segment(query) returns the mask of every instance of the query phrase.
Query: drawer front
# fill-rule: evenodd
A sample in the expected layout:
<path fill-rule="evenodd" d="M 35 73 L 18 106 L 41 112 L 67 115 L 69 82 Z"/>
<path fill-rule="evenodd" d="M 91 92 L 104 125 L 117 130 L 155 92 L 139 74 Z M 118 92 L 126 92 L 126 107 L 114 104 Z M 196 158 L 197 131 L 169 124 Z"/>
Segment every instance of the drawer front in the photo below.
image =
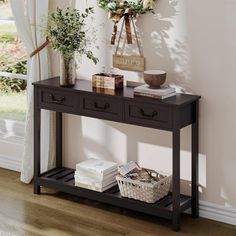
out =
<path fill-rule="evenodd" d="M 123 116 L 122 103 L 119 99 L 115 99 L 113 98 L 96 96 L 92 95 L 93 96 L 87 95 L 83 95 L 81 101 L 81 111 L 83 115 L 85 115 L 99 118 L 117 121 L 121 121 Z"/>
<path fill-rule="evenodd" d="M 143 126 L 158 128 L 171 129 L 172 125 L 172 112 L 171 108 L 158 105 L 152 105 L 144 103 L 134 102 L 126 102 L 125 105 L 125 119 L 127 122 Z"/>
<path fill-rule="evenodd" d="M 60 111 L 60 109 L 63 109 L 63 111 L 76 111 L 76 106 L 78 111 L 79 106 L 79 96 L 76 96 L 76 94 L 66 92 L 62 91 L 58 91 L 50 90 L 44 89 L 46 90 L 41 90 L 39 91 L 40 95 L 40 102 L 42 107 L 48 108 L 53 110 Z"/>

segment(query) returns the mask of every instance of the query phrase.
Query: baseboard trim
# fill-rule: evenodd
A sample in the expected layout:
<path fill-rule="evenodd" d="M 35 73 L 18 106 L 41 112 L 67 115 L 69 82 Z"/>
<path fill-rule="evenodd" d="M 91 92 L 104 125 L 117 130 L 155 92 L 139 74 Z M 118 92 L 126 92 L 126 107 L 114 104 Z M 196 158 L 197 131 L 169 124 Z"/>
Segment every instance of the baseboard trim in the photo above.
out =
<path fill-rule="evenodd" d="M 3 168 L 19 172 L 21 171 L 21 160 L 14 158 L 4 155 L 0 155 L 0 167 Z"/>
<path fill-rule="evenodd" d="M 216 204 L 204 201 L 200 201 L 199 204 L 199 214 L 201 217 L 217 221 L 229 224 L 236 225 L 236 209 L 228 207 L 226 207 Z"/>

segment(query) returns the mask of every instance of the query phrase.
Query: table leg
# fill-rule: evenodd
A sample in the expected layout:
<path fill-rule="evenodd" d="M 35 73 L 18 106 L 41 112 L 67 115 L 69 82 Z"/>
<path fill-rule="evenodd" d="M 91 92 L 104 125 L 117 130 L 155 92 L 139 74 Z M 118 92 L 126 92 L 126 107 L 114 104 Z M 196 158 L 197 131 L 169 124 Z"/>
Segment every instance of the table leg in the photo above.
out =
<path fill-rule="evenodd" d="M 194 123 L 192 125 L 192 186 L 192 217 L 198 217 L 199 215 L 199 207 L 198 202 L 199 202 L 198 179 L 198 158 L 199 140 L 199 135 L 198 116 L 198 102 L 197 100 L 195 110 L 196 108 L 196 119 Z"/>
<path fill-rule="evenodd" d="M 180 129 L 177 129 L 173 131 L 173 178 L 172 182 L 173 186 L 172 194 L 173 200 L 173 213 L 172 226 L 175 231 L 179 231 L 180 229 L 180 218 L 181 214 L 180 209 Z"/>
<path fill-rule="evenodd" d="M 62 167 L 62 112 L 56 112 L 56 167 Z"/>
<path fill-rule="evenodd" d="M 37 102 L 37 89 L 35 89 L 34 92 L 34 194 L 40 194 L 40 185 L 38 185 L 38 179 L 40 175 L 41 162 L 40 159 L 40 147 L 41 143 L 40 139 L 41 133 L 40 135 L 41 123 L 41 111 L 39 107 L 38 109 Z"/>

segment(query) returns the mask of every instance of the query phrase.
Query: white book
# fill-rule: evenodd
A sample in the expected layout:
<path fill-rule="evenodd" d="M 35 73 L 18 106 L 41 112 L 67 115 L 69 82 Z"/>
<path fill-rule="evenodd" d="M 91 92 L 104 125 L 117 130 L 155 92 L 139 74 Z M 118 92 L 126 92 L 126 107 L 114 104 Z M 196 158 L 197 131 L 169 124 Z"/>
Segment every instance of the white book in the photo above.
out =
<path fill-rule="evenodd" d="M 103 175 L 99 174 L 84 170 L 79 168 L 80 169 L 75 171 L 75 175 L 83 177 L 89 177 L 97 180 L 102 181 L 106 179 L 108 179 L 117 175 L 118 174 L 118 170 L 116 169 L 113 171 L 107 174 Z"/>
<path fill-rule="evenodd" d="M 116 175 L 108 179 L 106 179 L 102 181 L 87 177 L 83 177 L 75 175 L 74 178 L 75 178 L 75 182 L 80 182 L 85 184 L 92 185 L 98 187 L 103 187 L 108 185 L 116 180 Z"/>
<path fill-rule="evenodd" d="M 75 186 L 88 189 L 99 192 L 103 192 L 107 190 L 116 185 L 117 185 L 117 181 L 114 181 L 116 182 L 109 184 L 111 185 L 104 186 L 106 187 L 101 188 L 94 186 L 89 185 L 77 182 L 75 182 Z"/>
<path fill-rule="evenodd" d="M 108 161 L 95 159 L 94 158 L 90 158 L 86 160 L 77 164 L 75 169 L 79 171 L 81 169 L 85 171 L 88 171 L 92 173 L 96 173 L 101 175 L 105 175 L 113 171 L 118 168 L 118 167 L 117 163 Z"/>
<path fill-rule="evenodd" d="M 174 88 L 167 86 L 163 86 L 160 88 L 154 89 L 149 87 L 149 85 L 145 84 L 146 85 L 142 85 L 134 88 L 134 92 L 146 93 L 156 95 L 162 96 L 173 93 L 175 92 L 175 88 Z"/>
<path fill-rule="evenodd" d="M 171 97 L 176 95 L 176 92 L 175 92 L 169 94 L 160 96 L 161 95 L 155 95 L 146 93 L 134 92 L 134 95 L 137 96 L 148 97 L 161 100 L 164 99 Z"/>

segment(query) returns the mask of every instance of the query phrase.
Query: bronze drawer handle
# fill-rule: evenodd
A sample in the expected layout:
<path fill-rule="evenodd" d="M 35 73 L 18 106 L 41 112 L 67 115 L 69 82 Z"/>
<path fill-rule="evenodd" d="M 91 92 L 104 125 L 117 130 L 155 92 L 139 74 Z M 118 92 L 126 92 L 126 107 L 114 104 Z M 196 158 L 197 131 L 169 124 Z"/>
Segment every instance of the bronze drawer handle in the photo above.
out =
<path fill-rule="evenodd" d="M 53 103 L 60 104 L 62 104 L 64 102 L 65 98 L 64 96 L 59 98 L 54 98 L 56 97 L 52 94 L 50 94 L 50 97 Z"/>
<path fill-rule="evenodd" d="M 158 112 L 156 110 L 154 111 L 150 114 L 146 114 L 144 110 L 142 109 L 140 109 L 140 112 L 142 116 L 150 118 L 153 118 L 158 115 Z"/>
<path fill-rule="evenodd" d="M 95 108 L 105 110 L 109 108 L 110 107 L 109 103 L 105 103 L 104 106 L 99 106 L 97 102 L 94 102 L 94 104 Z"/>

